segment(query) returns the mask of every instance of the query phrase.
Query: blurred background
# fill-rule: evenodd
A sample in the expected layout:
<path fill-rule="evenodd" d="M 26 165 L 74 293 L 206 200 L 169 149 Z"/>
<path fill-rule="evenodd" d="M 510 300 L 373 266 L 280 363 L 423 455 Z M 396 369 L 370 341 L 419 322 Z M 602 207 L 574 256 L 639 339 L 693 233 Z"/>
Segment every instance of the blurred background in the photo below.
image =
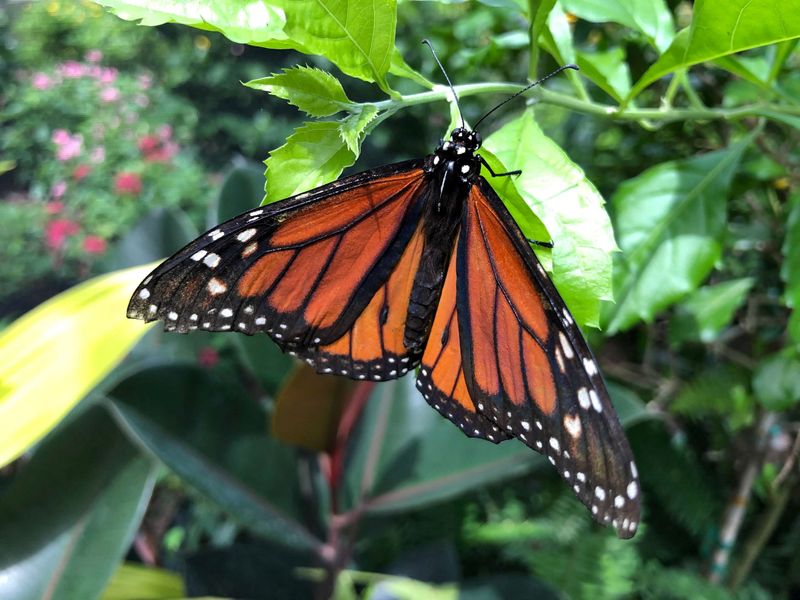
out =
<path fill-rule="evenodd" d="M 629 181 L 651 168 L 725 148 L 743 127 L 759 130 L 722 186 L 706 191 L 723 203 L 712 273 L 659 310 L 613 333 L 589 332 L 640 467 L 645 507 L 642 528 L 626 543 L 594 523 L 546 462 L 514 441 L 497 447 L 465 438 L 420 400 L 409 377 L 394 383 L 361 386 L 303 371 L 265 338 L 223 334 L 167 335 L 152 329 L 46 438 L 0 469 L 0 595 L 4 598 L 172 598 L 197 595 L 243 598 L 578 598 L 800 598 L 800 410 L 800 328 L 792 319 L 793 298 L 800 295 L 800 210 L 796 195 L 800 115 L 767 121 L 688 118 L 659 123 L 617 121 L 545 103 L 536 106 L 537 121 L 583 170 L 605 198 L 616 226 L 628 196 L 642 191 Z M 90 1 L 9 2 L 0 11 L 0 329 L 81 281 L 167 256 L 207 228 L 261 202 L 264 192 L 264 159 L 306 119 L 288 103 L 239 84 L 301 63 L 337 72 L 325 58 L 234 43 L 221 35 L 179 25 L 141 26 L 122 20 Z M 419 38 L 430 37 L 454 83 L 528 80 L 529 31 L 517 2 L 400 2 L 396 44 L 407 63 L 436 83 L 443 79 Z M 730 109 L 765 97 L 797 107 L 800 56 L 791 40 L 749 51 L 728 70 L 706 66 L 683 73 L 676 102 Z M 444 103 L 401 110 L 367 137 L 353 172 L 429 153 L 449 125 L 449 111 Z M 575 48 L 598 63 L 626 60 L 635 81 L 657 57 L 628 26 L 566 13 Z M 375 86 L 344 76 L 346 93 L 354 100 L 383 100 Z M 462 99 L 466 119 L 473 122 L 503 96 Z M 693 6 L 672 0 L 666 4 L 677 28 L 689 25 Z M 81 333 L 50 343 L 54 361 L 65 360 Z M 663 80 L 636 100 L 653 107 L 674 83 Z M 747 75 L 768 69 L 781 56 L 771 92 Z M 0 399 L 0 418 L 23 427 L 24 419 Z M 108 326 L 101 313 L 87 316 L 85 335 Z M 610 102 L 605 90 L 587 82 L 587 99 Z M 0 356 L 9 361 L 33 340 L 25 338 Z M 399 79 L 399 92 L 419 92 L 418 85 Z M 559 66 L 550 57 L 541 57 L 541 73 Z M 496 129 L 518 106 L 487 125 Z M 44 411 L 57 394 L 37 398 Z M 692 238 L 692 231 L 675 231 L 675 240 Z M 570 92 L 566 78 L 553 89 Z M 48 378 L 47 369 L 24 376 Z"/>

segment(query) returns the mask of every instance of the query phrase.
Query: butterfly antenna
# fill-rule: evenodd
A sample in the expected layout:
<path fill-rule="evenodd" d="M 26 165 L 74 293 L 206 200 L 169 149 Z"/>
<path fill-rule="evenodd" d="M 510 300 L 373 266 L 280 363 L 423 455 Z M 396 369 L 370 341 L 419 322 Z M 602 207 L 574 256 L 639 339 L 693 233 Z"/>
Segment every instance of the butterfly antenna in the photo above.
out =
<path fill-rule="evenodd" d="M 459 99 L 453 85 L 450 80 L 432 45 L 428 39 L 423 39 L 422 43 L 428 46 L 435 60 L 443 74 L 454 97 L 456 105 L 458 109 L 462 124 L 462 127 L 465 127 L 465 121 L 460 106 Z"/>
<path fill-rule="evenodd" d="M 551 73 L 525 87 L 525 88 L 514 94 L 496 106 L 482 117 L 474 124 L 473 129 L 477 130 L 478 125 L 487 117 L 507 103 L 513 100 L 535 86 L 542 84 L 543 82 L 567 69 L 579 70 L 578 66 L 574 64 L 568 64 L 560 67 Z"/>

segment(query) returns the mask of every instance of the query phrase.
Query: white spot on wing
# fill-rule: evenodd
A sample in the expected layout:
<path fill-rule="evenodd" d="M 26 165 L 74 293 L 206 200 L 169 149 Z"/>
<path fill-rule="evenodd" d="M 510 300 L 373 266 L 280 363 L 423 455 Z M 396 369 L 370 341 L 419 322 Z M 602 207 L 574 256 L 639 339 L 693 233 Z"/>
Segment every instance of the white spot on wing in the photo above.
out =
<path fill-rule="evenodd" d="M 623 496 L 619 495 L 617 495 L 614 500 L 614 504 L 616 508 L 621 508 L 625 505 L 625 500 Z"/>
<path fill-rule="evenodd" d="M 256 228 L 251 228 L 241 232 L 236 236 L 237 240 L 241 242 L 245 242 L 251 239 L 256 233 Z"/>
<path fill-rule="evenodd" d="M 584 358 L 583 361 L 584 367 L 588 375 L 592 376 L 598 374 L 598 369 L 595 361 L 589 358 Z"/>
<path fill-rule="evenodd" d="M 571 345 L 569 341 L 563 332 L 559 332 L 559 340 L 565 356 L 568 360 L 574 357 L 574 352 Z"/>
<path fill-rule="evenodd" d="M 549 438 L 549 443 L 552 448 L 557 451 L 560 449 L 559 441 L 554 437 Z"/>
<path fill-rule="evenodd" d="M 589 395 L 591 403 L 596 412 L 601 413 L 603 409 L 602 405 L 596 391 L 592 389 L 589 391 Z"/>
<path fill-rule="evenodd" d="M 214 253 L 208 253 L 203 260 L 204 264 L 211 268 L 216 268 L 219 264 L 221 259 L 220 256 Z"/>
<path fill-rule="evenodd" d="M 220 229 L 216 229 L 207 235 L 213 239 L 215 241 L 224 236 L 224 234 Z"/>
<path fill-rule="evenodd" d="M 191 259 L 198 262 L 209 253 L 205 250 L 200 250 L 191 256 Z"/>
<path fill-rule="evenodd" d="M 220 316 L 226 318 L 232 317 L 233 313 L 232 309 L 228 308 L 225 308 L 220 311 Z"/>
<path fill-rule="evenodd" d="M 634 481 L 632 481 L 627 487 L 627 494 L 630 499 L 635 499 L 638 493 L 638 484 Z"/>
<path fill-rule="evenodd" d="M 600 501 L 604 501 L 606 497 L 606 493 L 604 489 L 602 487 L 598 486 L 595 489 L 595 495 Z"/>
<path fill-rule="evenodd" d="M 582 386 L 578 391 L 577 395 L 580 406 L 584 409 L 588 409 L 591 405 L 588 389 Z"/>
<path fill-rule="evenodd" d="M 139 298 L 144 300 L 149 298 L 150 296 L 150 291 L 145 288 L 144 288 L 140 291 L 139 296 Z"/>
<path fill-rule="evenodd" d="M 259 317 L 255 319 L 255 324 L 258 326 L 262 326 L 266 324 L 266 318 L 264 317 Z"/>
<path fill-rule="evenodd" d="M 580 417 L 577 415 L 570 415 L 568 414 L 564 416 L 563 421 L 564 426 L 571 437 L 576 438 L 580 436 L 582 427 Z"/>
<path fill-rule="evenodd" d="M 223 293 L 227 291 L 227 287 L 224 282 L 217 278 L 213 278 L 208 282 L 207 289 L 211 295 L 218 295 Z"/>
<path fill-rule="evenodd" d="M 173 321 L 178 319 L 178 315 L 176 312 L 172 311 L 168 313 L 168 319 Z"/>

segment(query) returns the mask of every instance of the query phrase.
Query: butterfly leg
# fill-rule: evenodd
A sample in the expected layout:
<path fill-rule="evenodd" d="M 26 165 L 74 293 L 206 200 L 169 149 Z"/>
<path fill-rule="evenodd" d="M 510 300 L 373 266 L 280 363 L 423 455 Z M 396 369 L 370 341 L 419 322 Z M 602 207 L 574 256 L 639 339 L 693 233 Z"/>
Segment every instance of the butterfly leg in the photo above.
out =
<path fill-rule="evenodd" d="M 496 177 L 517 176 L 521 175 L 522 170 L 515 170 L 507 172 L 499 173 L 495 173 L 483 156 L 477 155 L 482 165 L 486 167 L 492 177 Z"/>
<path fill-rule="evenodd" d="M 551 241 L 548 242 L 542 241 L 537 240 L 529 238 L 526 238 L 527 240 L 530 244 L 544 248 L 552 249 L 554 247 L 554 243 Z"/>

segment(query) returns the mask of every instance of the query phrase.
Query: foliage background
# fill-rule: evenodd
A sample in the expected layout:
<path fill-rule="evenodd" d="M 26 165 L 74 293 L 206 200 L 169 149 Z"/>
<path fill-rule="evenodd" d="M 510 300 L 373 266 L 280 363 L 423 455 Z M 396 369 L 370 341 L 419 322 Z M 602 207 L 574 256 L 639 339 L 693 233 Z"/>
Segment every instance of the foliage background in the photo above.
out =
<path fill-rule="evenodd" d="M 0 263 L 0 501 L 0 590 L 4 598 L 174 598 L 179 596 L 390 598 L 793 598 L 800 592 L 799 448 L 800 324 L 793 310 L 800 296 L 800 203 L 797 196 L 800 3 L 733 0 L 729 3 L 621 0 L 429 2 L 370 0 L 371 12 L 353 2 L 103 0 L 100 4 L 56 1 L 15 3 L 0 13 L 0 215 L 5 236 Z M 640 466 L 645 503 L 643 527 L 631 542 L 595 525 L 539 456 L 512 442 L 497 447 L 467 439 L 425 405 L 408 378 L 389 384 L 359 385 L 307 373 L 264 340 L 232 335 L 171 336 L 123 319 L 127 296 L 149 267 L 209 226 L 263 201 L 271 201 L 351 171 L 428 153 L 453 119 L 436 65 L 419 42 L 423 26 L 456 83 L 468 123 L 530 79 L 571 61 L 581 72 L 553 79 L 484 124 L 488 159 L 524 173 L 498 190 L 529 237 L 555 239 L 554 251 L 541 256 L 576 316 L 591 337 Z"/>

